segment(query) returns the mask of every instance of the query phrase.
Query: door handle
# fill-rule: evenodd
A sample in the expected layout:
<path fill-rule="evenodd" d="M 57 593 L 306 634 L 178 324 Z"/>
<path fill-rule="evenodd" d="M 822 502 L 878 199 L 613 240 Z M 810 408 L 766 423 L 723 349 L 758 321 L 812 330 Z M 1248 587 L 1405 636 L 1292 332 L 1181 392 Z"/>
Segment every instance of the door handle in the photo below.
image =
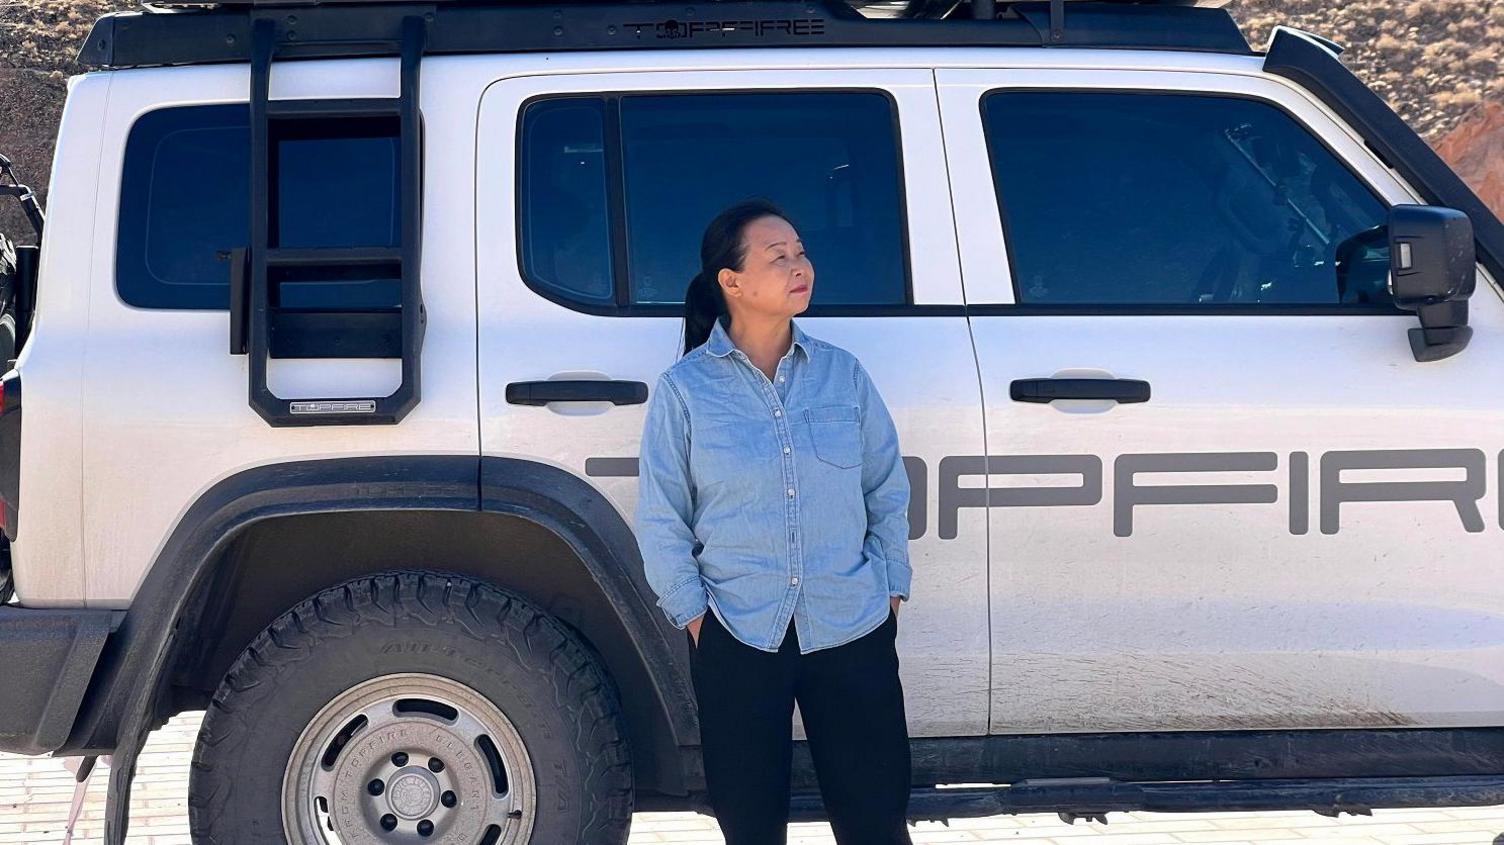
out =
<path fill-rule="evenodd" d="M 1010 396 L 1013 401 L 1032 403 L 1048 403 L 1058 400 L 1110 400 L 1125 404 L 1148 402 L 1151 394 L 1150 385 L 1147 381 L 1128 379 L 1059 378 L 1015 379 L 1010 386 Z"/>
<path fill-rule="evenodd" d="M 609 402 L 615 405 L 642 404 L 648 400 L 648 385 L 639 381 L 611 380 L 561 380 L 518 381 L 506 385 L 505 397 L 508 404 L 531 406 L 543 406 L 553 402 Z"/>

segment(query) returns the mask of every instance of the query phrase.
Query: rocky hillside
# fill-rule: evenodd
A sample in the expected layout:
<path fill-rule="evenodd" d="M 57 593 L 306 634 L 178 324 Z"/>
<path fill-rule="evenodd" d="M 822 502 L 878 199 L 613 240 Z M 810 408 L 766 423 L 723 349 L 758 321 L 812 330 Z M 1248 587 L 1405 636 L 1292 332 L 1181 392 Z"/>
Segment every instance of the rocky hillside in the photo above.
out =
<path fill-rule="evenodd" d="M 1272 26 L 1283 23 L 1325 35 L 1349 47 L 1345 60 L 1397 108 L 1401 115 L 1446 154 L 1504 215 L 1504 98 L 1504 0 L 1232 0 L 1231 7 L 1255 45 L 1263 45 Z M 67 75 L 78 71 L 72 59 L 94 19 L 109 10 L 136 6 L 126 0 L 0 0 L 0 150 L 10 155 L 33 186 L 44 187 Z M 10 203 L 0 208 L 0 228 L 15 234 L 25 229 Z"/>
<path fill-rule="evenodd" d="M 1274 25 L 1284 24 L 1324 35 L 1347 47 L 1343 60 L 1389 101 L 1410 124 L 1435 143 L 1489 99 L 1504 100 L 1504 0 L 1234 0 L 1230 6 L 1256 47 L 1262 47 Z"/>
<path fill-rule="evenodd" d="M 1499 215 L 1504 218 L 1504 100 L 1494 100 L 1487 103 L 1437 144 L 1438 151 Z"/>
<path fill-rule="evenodd" d="M 135 0 L 0 0 L 0 151 L 9 156 L 22 178 L 45 196 L 45 185 L 51 163 L 53 142 L 65 94 L 66 77 L 81 70 L 73 59 L 94 21 L 105 12 L 139 7 Z M 31 232 L 12 200 L 0 200 L 0 230 L 24 240 Z"/>

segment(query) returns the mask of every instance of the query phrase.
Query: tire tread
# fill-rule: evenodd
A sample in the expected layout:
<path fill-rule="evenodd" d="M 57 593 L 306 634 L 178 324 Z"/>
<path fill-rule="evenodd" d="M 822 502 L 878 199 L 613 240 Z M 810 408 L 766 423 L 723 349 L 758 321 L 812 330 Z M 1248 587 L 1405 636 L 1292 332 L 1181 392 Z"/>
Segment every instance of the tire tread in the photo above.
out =
<path fill-rule="evenodd" d="M 611 679 L 583 642 L 559 621 L 511 593 L 468 578 L 425 571 L 401 571 L 358 578 L 320 592 L 278 617 L 241 652 L 213 694 L 195 744 L 189 788 L 190 831 L 195 843 L 226 845 L 233 841 L 221 820 L 227 808 L 233 773 L 223 773 L 214 761 L 253 739 L 238 710 L 263 704 L 276 686 L 275 681 L 311 656 L 324 640 L 353 636 L 361 626 L 448 625 L 476 640 L 509 646 L 517 662 L 551 684 L 555 706 L 575 716 L 568 721 L 576 727 L 569 741 L 583 767 L 584 793 L 594 797 L 579 834 L 581 843 L 626 842 L 633 804 L 633 782 L 628 744 L 623 734 L 620 700 Z"/>

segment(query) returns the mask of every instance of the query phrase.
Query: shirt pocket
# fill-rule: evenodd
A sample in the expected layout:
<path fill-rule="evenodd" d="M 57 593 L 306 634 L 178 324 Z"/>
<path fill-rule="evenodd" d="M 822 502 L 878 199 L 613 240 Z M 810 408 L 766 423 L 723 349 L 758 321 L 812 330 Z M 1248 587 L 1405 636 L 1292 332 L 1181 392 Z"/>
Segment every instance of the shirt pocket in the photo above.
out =
<path fill-rule="evenodd" d="M 806 408 L 804 414 L 816 456 L 823 462 L 839 468 L 858 468 L 862 462 L 862 443 L 858 406 L 841 404 Z"/>

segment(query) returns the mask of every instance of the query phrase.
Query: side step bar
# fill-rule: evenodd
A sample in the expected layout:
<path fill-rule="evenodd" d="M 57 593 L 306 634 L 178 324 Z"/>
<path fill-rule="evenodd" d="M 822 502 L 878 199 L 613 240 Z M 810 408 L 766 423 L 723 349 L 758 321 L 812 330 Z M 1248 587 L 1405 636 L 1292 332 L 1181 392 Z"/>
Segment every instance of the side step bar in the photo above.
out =
<path fill-rule="evenodd" d="M 1245 812 L 1309 810 L 1332 818 L 1340 814 L 1369 815 L 1373 809 L 1504 805 L 1504 774 L 1475 776 L 1259 780 L 1153 783 L 1118 782 L 1105 779 L 1074 779 L 1022 782 L 1010 786 L 917 789 L 911 793 L 908 814 L 910 821 L 938 821 L 1012 814 L 1058 813 L 1063 820 L 1090 819 L 1104 820 L 1108 812 Z M 826 818 L 819 794 L 797 794 L 791 801 L 791 821 L 818 821 Z"/>

